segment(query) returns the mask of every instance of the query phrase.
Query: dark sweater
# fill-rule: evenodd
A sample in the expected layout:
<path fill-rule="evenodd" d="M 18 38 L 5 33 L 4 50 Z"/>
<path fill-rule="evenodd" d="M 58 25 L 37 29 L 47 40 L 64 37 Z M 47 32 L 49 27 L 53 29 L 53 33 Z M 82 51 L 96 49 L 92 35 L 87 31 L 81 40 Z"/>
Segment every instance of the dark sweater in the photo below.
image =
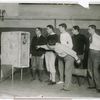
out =
<path fill-rule="evenodd" d="M 55 45 L 58 41 L 58 35 L 56 34 L 52 34 L 54 35 L 49 35 L 47 38 L 47 44 L 51 45 Z"/>
<path fill-rule="evenodd" d="M 73 44 L 73 50 L 77 52 L 76 53 L 79 55 L 82 55 L 83 54 L 85 49 L 84 48 L 86 45 L 86 39 L 84 35 L 80 34 L 76 35 L 74 35 L 72 36 Z"/>
<path fill-rule="evenodd" d="M 54 35 L 49 35 L 47 38 L 47 44 L 51 45 L 55 45 L 57 43 L 59 39 L 57 34 L 52 34 Z M 52 51 L 55 52 L 53 50 L 46 50 L 48 51 Z"/>
<path fill-rule="evenodd" d="M 40 37 L 34 36 L 31 43 L 30 51 L 33 56 L 40 56 L 45 53 L 45 49 L 41 48 L 37 49 L 37 46 L 40 45 L 45 45 L 47 42 L 45 37 L 41 35 Z"/>

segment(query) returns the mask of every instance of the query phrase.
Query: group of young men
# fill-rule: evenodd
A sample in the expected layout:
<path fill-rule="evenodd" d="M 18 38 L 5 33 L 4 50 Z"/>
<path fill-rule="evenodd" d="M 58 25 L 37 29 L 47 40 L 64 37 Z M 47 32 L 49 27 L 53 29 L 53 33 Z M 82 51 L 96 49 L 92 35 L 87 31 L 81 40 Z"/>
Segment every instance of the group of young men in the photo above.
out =
<path fill-rule="evenodd" d="M 72 80 L 73 69 L 75 68 L 75 62 L 76 63 L 77 63 L 76 65 L 80 65 L 80 60 L 82 61 L 84 58 L 84 52 L 86 48 L 86 40 L 84 35 L 80 34 L 80 30 L 79 26 L 73 26 L 72 31 L 73 35 L 71 36 L 69 32 L 67 32 L 67 25 L 64 23 L 60 24 L 59 23 L 60 38 L 54 31 L 54 27 L 51 25 L 47 25 L 46 30 L 47 28 L 48 36 L 46 37 L 45 38 L 42 34 L 42 29 L 39 27 L 36 28 L 35 33 L 36 31 L 36 36 L 33 37 L 31 44 L 31 56 L 31 62 L 32 68 L 31 72 L 32 74 L 33 80 L 35 80 L 37 71 L 38 71 L 39 80 L 42 81 L 42 76 L 44 68 L 43 63 L 44 65 L 44 57 L 45 59 L 46 68 L 49 73 L 49 81 L 48 85 L 63 84 L 63 86 L 62 90 L 67 91 L 71 90 L 72 86 L 71 80 Z M 91 77 L 92 82 L 89 83 L 94 83 L 95 83 L 95 87 L 93 84 L 88 88 L 92 89 L 92 88 L 96 87 L 97 91 L 100 92 L 100 74 L 99 70 L 100 70 L 99 66 L 100 62 L 100 37 L 96 32 L 96 26 L 94 25 L 89 25 L 88 30 L 88 31 L 90 34 L 90 50 L 89 54 L 88 71 Z M 56 73 L 55 62 L 56 58 L 58 59 L 58 63 L 59 77 L 59 82 L 56 82 Z M 58 45 L 58 49 L 57 47 Z M 74 61 L 76 60 L 76 62 Z M 55 48 L 52 48 L 53 47 Z M 62 56 L 63 55 L 65 56 Z"/>

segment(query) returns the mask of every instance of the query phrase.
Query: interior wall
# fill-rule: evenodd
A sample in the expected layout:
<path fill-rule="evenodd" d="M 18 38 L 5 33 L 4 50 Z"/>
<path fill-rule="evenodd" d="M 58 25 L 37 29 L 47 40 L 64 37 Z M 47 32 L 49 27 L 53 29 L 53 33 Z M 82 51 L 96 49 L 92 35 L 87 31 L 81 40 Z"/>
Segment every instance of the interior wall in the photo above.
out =
<path fill-rule="evenodd" d="M 95 24 L 99 30 L 100 26 L 100 15 L 99 11 L 100 9 L 100 5 L 90 5 L 90 8 L 88 9 L 84 8 L 79 5 L 69 5 L 71 6 L 67 5 L 23 5 L 19 4 L 19 5 L 16 6 L 18 7 L 13 7 L 12 5 L 12 8 L 14 10 L 10 10 L 10 15 L 5 16 L 5 20 L 4 21 L 0 21 L 0 27 L 21 27 L 21 28 L 23 27 L 28 28 L 33 27 L 37 27 L 37 26 L 45 28 L 43 27 L 45 27 L 49 24 L 51 24 L 57 27 L 58 27 L 59 24 L 63 22 L 67 24 L 68 26 L 68 28 L 72 28 L 73 25 L 79 25 L 82 29 L 84 29 L 82 28 L 87 29 L 88 25 L 91 24 Z M 13 13 L 18 13 L 15 15 L 19 15 L 17 16 L 13 15 Z M 7 9 L 11 9 L 11 7 L 9 8 L 9 5 Z M 56 18 L 56 23 L 55 21 Z"/>
<path fill-rule="evenodd" d="M 0 22 L 1 26 L 0 24 L 0 27 L 18 27 L 23 28 L 21 27 L 29 28 L 33 27 L 33 28 L 37 27 L 41 27 L 44 28 L 48 25 L 50 24 L 57 27 L 58 29 L 58 25 L 62 23 L 66 23 L 68 27 L 69 28 L 67 29 L 72 28 L 73 25 L 78 25 L 81 26 L 79 27 L 83 29 L 87 29 L 87 27 L 91 24 L 95 24 L 97 27 L 97 29 L 100 29 L 100 21 L 89 21 L 75 20 L 56 20 L 56 26 L 55 23 L 55 19 L 53 20 L 4 20 L 4 22 Z"/>
<path fill-rule="evenodd" d="M 77 5 L 19 5 L 19 16 L 24 17 L 26 16 L 27 18 L 31 17 L 29 18 L 36 18 L 41 19 L 39 18 L 52 19 L 98 19 L 100 18 L 100 14 L 99 12 L 100 6 L 98 5 L 90 5 L 90 8 L 88 9 L 81 7 L 83 6 Z"/>

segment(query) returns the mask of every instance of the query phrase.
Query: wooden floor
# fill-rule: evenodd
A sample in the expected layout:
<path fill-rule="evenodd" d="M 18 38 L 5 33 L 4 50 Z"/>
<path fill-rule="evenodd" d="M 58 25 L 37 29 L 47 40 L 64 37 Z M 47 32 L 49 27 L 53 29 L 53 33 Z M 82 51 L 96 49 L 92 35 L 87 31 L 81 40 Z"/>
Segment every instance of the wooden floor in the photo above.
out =
<path fill-rule="evenodd" d="M 63 91 L 61 90 L 62 86 L 63 85 L 55 85 L 51 86 L 46 83 L 47 82 L 42 82 L 42 83 L 38 81 L 38 77 L 37 80 L 33 81 L 31 80 L 31 76 L 28 69 L 27 71 L 25 70 L 23 75 L 23 79 L 21 82 L 20 78 L 20 74 L 19 70 L 16 74 L 15 72 L 14 79 L 14 81 L 11 80 L 11 78 L 6 79 L 8 80 L 2 81 L 0 83 L 0 98 L 7 98 L 22 97 L 44 97 L 42 98 L 47 97 L 100 97 L 100 93 L 97 93 L 95 89 L 93 90 L 91 90 L 87 89 L 87 88 L 88 84 L 87 86 L 86 82 L 79 87 L 77 83 L 72 85 L 74 86 L 73 87 L 71 91 Z M 47 78 L 46 74 L 44 74 L 44 79 L 46 80 L 48 77 Z"/>

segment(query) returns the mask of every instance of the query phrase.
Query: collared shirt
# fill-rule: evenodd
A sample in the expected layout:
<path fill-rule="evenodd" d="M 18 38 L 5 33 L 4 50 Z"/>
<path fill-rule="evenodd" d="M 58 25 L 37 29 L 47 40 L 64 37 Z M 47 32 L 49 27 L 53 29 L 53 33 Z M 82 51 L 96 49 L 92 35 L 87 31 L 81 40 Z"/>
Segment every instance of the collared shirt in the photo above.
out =
<path fill-rule="evenodd" d="M 67 32 L 63 33 L 62 32 L 60 36 L 60 40 L 61 44 L 63 44 L 67 46 L 72 49 L 73 46 L 72 39 L 69 33 Z"/>
<path fill-rule="evenodd" d="M 40 33 L 39 36 L 37 36 L 38 39 L 41 35 Z"/>
<path fill-rule="evenodd" d="M 95 33 L 94 35 L 93 33 L 92 39 L 92 43 L 90 45 L 90 49 L 96 50 L 100 50 L 100 36 Z"/>

